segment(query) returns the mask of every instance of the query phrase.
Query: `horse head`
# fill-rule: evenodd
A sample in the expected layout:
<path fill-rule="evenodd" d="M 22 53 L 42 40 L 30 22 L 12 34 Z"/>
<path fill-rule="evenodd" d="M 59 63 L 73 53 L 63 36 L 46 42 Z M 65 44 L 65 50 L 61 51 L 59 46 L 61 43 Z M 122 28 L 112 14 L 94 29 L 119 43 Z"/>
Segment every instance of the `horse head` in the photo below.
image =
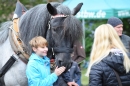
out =
<path fill-rule="evenodd" d="M 82 3 L 76 6 L 72 12 L 70 10 L 68 7 L 63 5 L 59 3 L 52 2 L 50 5 L 50 3 L 46 4 L 41 4 L 34 7 L 30 9 L 25 13 L 21 16 L 19 24 L 20 32 L 20 37 L 24 44 L 24 48 L 27 52 L 27 53 L 31 54 L 31 47 L 29 44 L 29 42 L 33 37 L 38 36 L 42 36 L 47 39 L 49 44 L 48 46 L 49 50 L 48 53 L 48 57 L 51 58 L 53 52 L 53 57 L 55 54 L 56 64 L 58 67 L 63 66 L 67 67 L 66 70 L 67 70 L 70 68 L 71 64 L 71 56 L 70 56 L 73 51 L 73 42 L 76 40 L 80 39 L 81 36 L 82 38 L 82 25 L 80 21 L 74 17 L 80 9 L 82 5 Z"/>
<path fill-rule="evenodd" d="M 47 39 L 49 43 L 48 48 L 49 48 L 48 57 L 55 57 L 56 63 L 56 64 L 58 67 L 63 66 L 65 66 L 67 71 L 71 66 L 72 61 L 71 58 L 71 54 L 73 51 L 73 45 L 74 41 L 79 40 L 82 35 L 82 26 L 80 21 L 73 16 L 76 15 L 80 9 L 83 3 L 79 3 L 74 9 L 71 13 L 70 9 L 67 7 L 62 5 L 56 6 L 58 7 L 53 7 L 49 2 L 47 5 L 47 9 L 48 11 L 51 15 L 50 21 L 48 23 L 48 28 L 46 36 L 46 40 Z"/>

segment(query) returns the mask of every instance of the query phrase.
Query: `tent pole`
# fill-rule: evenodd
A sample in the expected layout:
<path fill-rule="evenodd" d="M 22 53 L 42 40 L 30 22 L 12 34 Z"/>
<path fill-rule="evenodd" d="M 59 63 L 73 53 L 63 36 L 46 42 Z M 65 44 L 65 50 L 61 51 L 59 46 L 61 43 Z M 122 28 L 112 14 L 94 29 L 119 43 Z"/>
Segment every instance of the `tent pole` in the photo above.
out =
<path fill-rule="evenodd" d="M 85 19 L 82 19 L 82 24 L 83 32 L 82 43 L 85 50 Z"/>

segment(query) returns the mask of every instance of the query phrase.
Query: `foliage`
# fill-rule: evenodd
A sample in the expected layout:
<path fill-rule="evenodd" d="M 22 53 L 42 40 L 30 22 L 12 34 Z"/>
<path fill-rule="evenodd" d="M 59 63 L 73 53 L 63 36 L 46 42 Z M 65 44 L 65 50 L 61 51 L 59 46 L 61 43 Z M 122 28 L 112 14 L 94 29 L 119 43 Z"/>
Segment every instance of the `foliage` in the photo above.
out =
<path fill-rule="evenodd" d="M 15 7 L 17 0 L 0 0 L 0 23 L 7 21 L 12 19 L 14 10 L 15 10 Z M 38 4 L 48 3 L 47 2 L 47 0 L 18 0 L 28 9 Z"/>
<path fill-rule="evenodd" d="M 89 80 L 90 79 L 86 76 L 85 75 L 85 74 L 87 70 L 87 69 L 82 68 L 81 71 L 81 80 L 82 86 L 88 86 Z"/>
<path fill-rule="evenodd" d="M 129 36 L 130 36 L 130 20 L 129 22 L 130 18 L 124 18 L 123 20 L 122 18 L 123 24 L 123 30 L 124 28 L 123 33 L 125 34 Z"/>

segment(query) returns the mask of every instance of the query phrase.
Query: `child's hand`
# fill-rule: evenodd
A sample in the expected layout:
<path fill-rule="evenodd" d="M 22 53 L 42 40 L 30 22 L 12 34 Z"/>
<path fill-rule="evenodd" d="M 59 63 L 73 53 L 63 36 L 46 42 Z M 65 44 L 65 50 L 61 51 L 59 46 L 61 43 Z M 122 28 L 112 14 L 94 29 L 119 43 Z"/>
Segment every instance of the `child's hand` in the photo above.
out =
<path fill-rule="evenodd" d="M 57 76 L 61 75 L 65 70 L 65 67 L 63 66 L 58 68 L 57 66 L 54 72 Z"/>
<path fill-rule="evenodd" d="M 67 82 L 68 86 L 79 86 L 77 83 L 73 82 L 68 82 L 68 84 Z"/>

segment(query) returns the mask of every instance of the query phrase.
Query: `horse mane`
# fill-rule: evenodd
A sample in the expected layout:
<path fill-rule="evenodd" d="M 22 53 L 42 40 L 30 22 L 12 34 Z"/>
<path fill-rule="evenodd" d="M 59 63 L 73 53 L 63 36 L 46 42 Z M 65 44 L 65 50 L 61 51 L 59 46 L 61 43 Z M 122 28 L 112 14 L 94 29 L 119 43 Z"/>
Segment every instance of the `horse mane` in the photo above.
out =
<path fill-rule="evenodd" d="M 79 20 L 74 16 L 70 13 L 72 13 L 68 7 L 63 5 L 59 5 L 57 8 L 58 12 L 58 14 L 70 15 L 67 17 L 66 17 L 63 23 L 64 29 L 63 28 L 64 32 L 64 36 L 68 38 L 67 39 L 72 41 L 73 42 L 77 40 L 81 39 L 82 35 L 83 37 L 82 25 L 80 21 L 81 20 Z"/>
<path fill-rule="evenodd" d="M 31 54 L 31 50 L 32 52 L 30 45 L 29 46 L 29 42 L 33 37 L 37 36 L 41 36 L 45 37 L 46 35 L 47 30 L 48 26 L 48 22 L 49 22 L 51 16 L 48 11 L 46 7 L 46 4 L 41 4 L 39 5 L 38 5 L 34 7 L 29 10 L 24 14 L 22 16 L 20 19 L 19 25 L 20 31 L 20 38 L 21 38 L 23 42 L 25 47 L 29 54 Z M 55 7 L 58 7 L 56 6 L 60 5 L 60 3 L 52 2 L 54 3 L 50 3 Z"/>
<path fill-rule="evenodd" d="M 83 34 L 82 28 L 82 24 L 81 24 L 80 20 L 76 19 L 75 16 L 71 15 L 69 17 L 65 18 L 64 23 L 64 31 L 65 29 L 64 33 L 65 31 L 65 36 L 69 38 L 68 36 L 70 36 L 71 41 L 73 42 L 82 38 Z"/>
<path fill-rule="evenodd" d="M 0 45 L 4 43 L 7 39 L 8 38 L 9 28 L 12 24 L 12 21 L 8 21 L 3 23 L 0 25 Z"/>

